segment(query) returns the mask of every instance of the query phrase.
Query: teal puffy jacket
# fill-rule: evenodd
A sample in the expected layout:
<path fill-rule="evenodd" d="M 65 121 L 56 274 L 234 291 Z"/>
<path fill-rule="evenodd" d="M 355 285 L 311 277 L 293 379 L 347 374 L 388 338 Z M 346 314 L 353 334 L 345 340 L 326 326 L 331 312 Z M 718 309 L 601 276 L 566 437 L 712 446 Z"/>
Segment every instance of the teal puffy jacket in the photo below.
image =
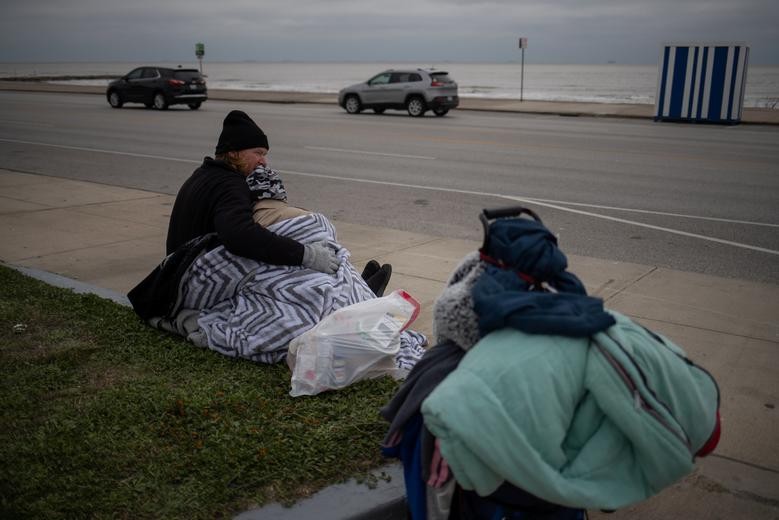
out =
<path fill-rule="evenodd" d="M 504 480 L 550 502 L 577 508 L 617 509 L 647 498 L 691 472 L 696 454 L 716 430 L 719 390 L 710 374 L 687 359 L 682 350 L 667 339 L 650 332 L 623 315 L 611 311 L 618 323 L 591 338 L 533 335 L 506 328 L 487 335 L 468 352 L 459 365 L 424 401 L 421 408 L 427 428 L 440 440 L 441 453 L 460 485 L 483 496 L 491 494 Z"/>

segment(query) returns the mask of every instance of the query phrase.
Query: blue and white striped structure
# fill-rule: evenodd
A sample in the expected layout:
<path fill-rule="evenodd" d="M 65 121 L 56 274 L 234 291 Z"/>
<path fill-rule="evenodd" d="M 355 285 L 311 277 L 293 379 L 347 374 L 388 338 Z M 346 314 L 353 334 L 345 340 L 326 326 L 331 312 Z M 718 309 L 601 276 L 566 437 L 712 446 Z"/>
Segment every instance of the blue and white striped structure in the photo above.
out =
<path fill-rule="evenodd" d="M 663 47 L 660 58 L 658 85 L 656 103 L 655 120 L 696 121 L 733 124 L 739 122 L 742 114 L 745 82 L 746 82 L 749 47 L 741 43 L 717 43 L 715 44 L 667 44 Z"/>

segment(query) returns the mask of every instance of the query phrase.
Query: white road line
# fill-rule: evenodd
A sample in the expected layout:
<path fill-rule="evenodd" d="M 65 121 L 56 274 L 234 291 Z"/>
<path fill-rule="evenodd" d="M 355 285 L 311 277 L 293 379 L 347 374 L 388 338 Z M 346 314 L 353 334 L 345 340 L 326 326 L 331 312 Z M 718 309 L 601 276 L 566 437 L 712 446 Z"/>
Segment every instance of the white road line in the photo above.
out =
<path fill-rule="evenodd" d="M 543 206 L 563 211 L 646 228 L 723 244 L 750 250 L 779 255 L 779 251 L 746 244 L 683 231 L 609 216 L 570 208 L 533 199 L 494 193 L 426 186 L 402 183 L 351 178 L 291 171 L 278 170 L 282 173 L 319 178 L 325 178 L 344 181 L 376 184 L 416 189 L 494 197 Z"/>
<path fill-rule="evenodd" d="M 304 146 L 305 149 L 346 153 L 369 155 L 404 158 L 431 160 L 435 160 L 435 157 L 425 156 L 410 155 L 387 153 L 376 152 L 356 150 L 352 150 L 335 148 L 311 146 Z"/>
<path fill-rule="evenodd" d="M 1 119 L 0 123 L 7 123 L 19 125 L 38 127 L 52 128 L 56 125 L 49 123 L 41 122 L 25 121 L 13 120 L 9 120 Z"/>
<path fill-rule="evenodd" d="M 590 212 L 572 209 L 557 205 L 537 201 L 533 199 L 509 196 L 505 195 L 500 195 L 501 197 L 516 201 L 529 203 L 569 212 L 602 219 L 661 231 L 678 235 L 710 241 L 742 248 L 777 255 L 779 255 L 779 250 L 774 250 L 737 242 L 717 238 L 654 225 L 599 214 Z"/>
<path fill-rule="evenodd" d="M 535 198 L 527 198 L 530 200 L 555 204 L 561 204 L 569 206 L 577 206 L 637 213 L 676 217 L 711 221 L 759 226 L 771 227 L 775 227 L 779 228 L 779 224 L 751 221 L 702 216 L 665 212 L 618 207 L 563 201 Z"/>
<path fill-rule="evenodd" d="M 114 154 L 134 157 L 173 161 L 189 163 L 200 164 L 202 161 L 159 156 L 154 155 L 125 152 L 73 146 L 61 145 L 37 142 L 18 140 L 0 138 L 0 142 L 4 142 L 35 145 L 45 146 L 63 149 L 94 152 L 110 154 Z"/>
<path fill-rule="evenodd" d="M 558 210 L 616 222 L 665 232 L 669 233 L 766 253 L 770 254 L 779 255 L 779 251 L 741 243 L 644 223 L 561 206 L 560 204 L 579 205 L 578 203 L 556 202 L 549 202 L 545 200 L 469 190 L 427 186 L 376 180 L 362 179 L 284 170 L 278 170 L 282 173 L 317 178 L 391 186 L 424 190 L 493 197 L 543 206 Z M 0 138 L 0 142 L 5 142 L 46 146 L 57 148 L 104 153 L 189 163 L 200 164 L 200 161 L 134 153 L 44 143 Z M 752 223 L 756 225 L 767 225 L 773 227 L 778 227 L 774 224 Z M 689 218 L 712 219 L 707 217 L 684 216 Z M 730 222 L 751 223 L 748 221 L 731 221 L 723 219 L 723 221 Z M 638 212 L 645 212 L 645 210 L 628 210 Z M 602 209 L 621 209 L 604 207 Z"/>

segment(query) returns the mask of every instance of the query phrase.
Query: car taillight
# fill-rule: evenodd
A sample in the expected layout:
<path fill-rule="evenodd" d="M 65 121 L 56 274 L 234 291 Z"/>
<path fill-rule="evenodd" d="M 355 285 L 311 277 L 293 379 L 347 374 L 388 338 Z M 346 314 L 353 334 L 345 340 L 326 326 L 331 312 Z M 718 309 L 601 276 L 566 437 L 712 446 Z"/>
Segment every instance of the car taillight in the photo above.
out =
<path fill-rule="evenodd" d="M 432 80 L 430 86 L 433 87 L 440 87 L 445 85 L 445 83 L 436 80 Z"/>
<path fill-rule="evenodd" d="M 175 87 L 181 87 L 185 85 L 185 82 L 181 80 L 175 79 L 171 79 L 167 80 L 167 82 L 170 86 Z"/>

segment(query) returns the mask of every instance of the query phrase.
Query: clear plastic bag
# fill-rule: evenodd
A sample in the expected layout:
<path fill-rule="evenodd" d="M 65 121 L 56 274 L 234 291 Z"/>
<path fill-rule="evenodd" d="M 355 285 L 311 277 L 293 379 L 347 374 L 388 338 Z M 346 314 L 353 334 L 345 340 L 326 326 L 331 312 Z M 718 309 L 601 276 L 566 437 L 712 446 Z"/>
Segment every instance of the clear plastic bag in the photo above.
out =
<path fill-rule="evenodd" d="M 290 342 L 287 363 L 292 371 L 290 395 L 294 397 L 302 395 L 314 395 L 327 390 L 343 388 L 356 381 L 386 375 L 397 377 L 404 375 L 396 368 L 395 357 L 400 348 L 400 335 L 418 316 L 420 304 L 404 290 L 397 290 L 388 295 L 361 302 L 339 309 L 327 316 L 314 327 Z"/>

